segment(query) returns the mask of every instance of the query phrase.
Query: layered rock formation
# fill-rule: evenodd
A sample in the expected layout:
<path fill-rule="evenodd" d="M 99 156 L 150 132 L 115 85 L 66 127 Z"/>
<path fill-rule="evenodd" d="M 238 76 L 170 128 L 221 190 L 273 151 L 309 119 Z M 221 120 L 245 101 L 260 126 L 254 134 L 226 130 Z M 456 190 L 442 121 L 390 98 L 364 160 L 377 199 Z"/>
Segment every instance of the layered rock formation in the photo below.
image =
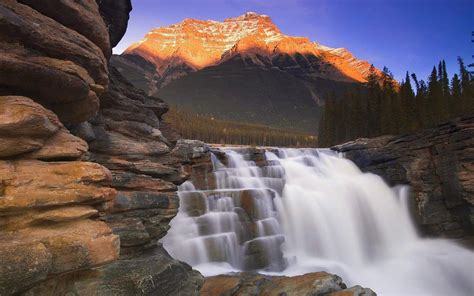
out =
<path fill-rule="evenodd" d="M 106 91 L 108 84 L 108 75 L 106 55 L 110 53 L 110 44 L 104 36 L 91 40 L 87 37 L 95 32 L 107 35 L 106 26 L 99 14 L 97 4 L 91 1 L 82 5 L 69 2 L 60 10 L 55 7 L 41 3 L 39 11 L 35 9 L 39 2 L 35 1 L 22 1 L 24 4 L 11 0 L 1 2 L 0 11 L 2 18 L 0 22 L 0 67 L 2 71 L 0 78 L 0 94 L 12 94 L 30 97 L 57 114 L 62 123 L 75 123 L 83 121 L 96 114 L 99 108 L 99 96 Z M 86 29 L 91 26 L 96 29 L 92 32 Z M 56 11 L 63 11 L 63 14 Z"/>
<path fill-rule="evenodd" d="M 131 6 L 129 0 L 111 1 L 51 1 L 7 0 L 0 3 L 0 259 L 0 295 L 22 294 L 29 295 L 103 295 L 196 294 L 203 281 L 201 276 L 187 265 L 172 259 L 157 242 L 167 231 L 169 220 L 177 214 L 178 202 L 176 188 L 188 175 L 182 167 L 182 163 L 190 163 L 208 153 L 201 143 L 178 141 L 170 128 L 161 123 L 161 115 L 169 109 L 161 100 L 144 95 L 127 83 L 115 69 L 107 67 L 111 49 L 124 34 Z"/>
<path fill-rule="evenodd" d="M 97 3 L 90 1 L 61 3 L 59 8 L 50 1 L 38 5 L 38 1 L 13 1 L 7 0 L 0 3 L 0 100 L 0 258 L 0 295 L 9 295 L 23 292 L 46 280 L 79 270 L 89 269 L 112 262 L 119 257 L 119 237 L 113 234 L 111 228 L 98 219 L 100 206 L 114 199 L 116 191 L 108 186 L 113 177 L 105 167 L 83 160 L 88 147 L 87 143 L 69 132 L 63 124 L 84 121 L 97 113 L 99 108 L 99 98 L 106 90 L 109 82 L 106 58 L 111 50 L 106 27 L 99 13 Z"/>
<path fill-rule="evenodd" d="M 232 275 L 223 275 L 207 278 L 205 283 L 199 295 L 254 295 L 258 296 L 262 295 L 303 295 L 308 296 L 312 295 L 353 296 L 375 296 L 376 294 L 370 289 L 357 286 L 349 288 L 343 283 L 341 277 L 323 272 L 318 272 L 293 277 L 277 276 L 269 276 L 251 273 L 243 273 Z"/>
<path fill-rule="evenodd" d="M 114 198 L 116 190 L 106 187 L 112 178 L 107 169 L 97 164 L 80 161 L 87 149 L 87 144 L 69 133 L 60 122 L 55 114 L 39 105 L 29 98 L 16 96 L 2 96 L 0 100 L 0 223 L 1 227 L 0 236 L 0 295 L 8 295 L 20 292 L 48 278 L 70 271 L 90 268 L 108 263 L 118 258 L 119 252 L 119 239 L 104 222 L 98 221 L 98 207 Z"/>
<path fill-rule="evenodd" d="M 428 234 L 453 238 L 469 237 L 474 235 L 474 127 L 474 117 L 470 116 L 453 121 L 431 129 L 423 130 L 418 133 L 393 137 L 389 136 L 370 139 L 362 139 L 334 147 L 338 151 L 343 152 L 363 170 L 373 172 L 382 176 L 391 184 L 410 184 L 414 195 L 416 211 L 420 224 Z"/>
<path fill-rule="evenodd" d="M 370 67 L 369 63 L 356 58 L 344 48 L 330 48 L 311 41 L 307 38 L 284 35 L 268 16 L 250 12 L 234 18 L 228 18 L 222 22 L 186 19 L 179 23 L 151 30 L 143 39 L 132 45 L 120 56 L 112 58 L 112 63 L 118 67 L 133 84 L 151 94 L 156 94 L 170 105 L 202 114 L 207 114 L 220 119 L 267 125 L 280 128 L 289 128 L 314 133 L 319 121 L 319 108 L 325 95 L 330 92 L 342 93 L 348 89 L 356 87 L 365 82 Z"/>

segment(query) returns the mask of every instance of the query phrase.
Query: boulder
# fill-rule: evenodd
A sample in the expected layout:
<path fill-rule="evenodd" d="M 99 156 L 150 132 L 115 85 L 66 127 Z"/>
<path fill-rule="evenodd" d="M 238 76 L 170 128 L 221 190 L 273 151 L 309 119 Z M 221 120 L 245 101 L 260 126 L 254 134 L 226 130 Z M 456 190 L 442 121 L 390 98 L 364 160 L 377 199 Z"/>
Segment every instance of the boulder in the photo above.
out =
<path fill-rule="evenodd" d="M 303 295 L 307 296 L 324 295 L 376 295 L 372 290 L 358 286 L 348 289 L 339 276 L 323 272 L 316 272 L 292 277 L 263 275 L 254 273 L 243 273 L 227 275 L 222 275 L 206 278 L 204 285 L 200 292 L 200 295 L 275 295 Z"/>

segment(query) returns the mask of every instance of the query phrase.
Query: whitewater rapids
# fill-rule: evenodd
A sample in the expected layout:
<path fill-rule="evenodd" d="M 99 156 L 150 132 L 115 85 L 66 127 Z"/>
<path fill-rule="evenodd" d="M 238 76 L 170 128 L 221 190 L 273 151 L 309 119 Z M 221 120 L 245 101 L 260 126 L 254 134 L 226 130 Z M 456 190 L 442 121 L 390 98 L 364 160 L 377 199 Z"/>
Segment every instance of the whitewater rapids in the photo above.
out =
<path fill-rule="evenodd" d="M 362 173 L 354 163 L 329 150 L 305 149 L 281 149 L 265 153 L 267 166 L 258 166 L 243 153 L 226 149 L 227 166 L 214 158 L 214 171 L 217 181 L 217 191 L 260 190 L 255 217 L 257 227 L 256 238 L 242 245 L 240 237 L 241 223 L 237 214 L 241 205 L 231 196 L 222 196 L 206 202 L 205 213 L 199 217 L 193 217 L 182 211 L 171 222 L 171 229 L 162 242 L 173 257 L 186 262 L 207 276 L 237 271 L 243 268 L 246 248 L 256 240 L 265 247 L 267 257 L 275 262 L 259 272 L 270 274 L 292 276 L 310 272 L 325 271 L 339 275 L 348 286 L 359 285 L 371 288 L 380 295 L 474 295 L 474 253 L 448 240 L 422 238 L 418 235 L 408 209 L 409 188 L 402 186 L 391 188 L 378 176 L 368 173 Z M 191 192 L 199 192 L 188 182 L 180 187 L 180 198 Z M 211 224 L 213 228 L 202 235 L 202 226 L 204 222 Z M 286 264 L 281 264 L 281 253 Z"/>

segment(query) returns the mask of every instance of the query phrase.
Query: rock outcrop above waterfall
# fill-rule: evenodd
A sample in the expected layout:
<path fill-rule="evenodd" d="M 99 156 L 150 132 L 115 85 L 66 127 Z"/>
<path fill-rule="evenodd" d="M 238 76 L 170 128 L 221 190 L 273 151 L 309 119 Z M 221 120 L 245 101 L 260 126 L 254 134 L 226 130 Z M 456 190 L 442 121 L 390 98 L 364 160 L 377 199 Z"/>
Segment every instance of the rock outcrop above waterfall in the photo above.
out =
<path fill-rule="evenodd" d="M 22 294 L 29 295 L 67 295 L 103 295 L 196 294 L 203 281 L 202 276 L 185 264 L 173 259 L 157 242 L 168 230 L 170 220 L 176 215 L 179 203 L 175 188 L 189 176 L 181 164 L 191 163 L 208 153 L 201 142 L 179 141 L 171 129 L 161 122 L 161 115 L 169 109 L 161 100 L 142 94 L 125 81 L 115 69 L 107 67 L 111 49 L 124 34 L 131 5 L 129 0 L 61 1 L 4 0 L 0 4 L 0 280 L 0 295 Z"/>
<path fill-rule="evenodd" d="M 474 117 L 471 116 L 452 121 L 434 128 L 423 130 L 414 134 L 393 137 L 389 136 L 370 139 L 361 139 L 332 148 L 343 153 L 363 170 L 373 172 L 382 176 L 391 184 L 410 184 L 413 191 L 419 223 L 428 234 L 453 238 L 465 237 L 474 235 Z"/>
<path fill-rule="evenodd" d="M 375 296 L 376 294 L 370 289 L 357 286 L 349 288 L 345 285 L 340 277 L 323 272 L 317 272 L 298 276 L 291 277 L 279 276 L 271 276 L 252 273 L 244 273 L 228 275 L 221 275 L 207 278 L 200 294 L 204 296 L 211 295 L 253 295 L 257 296 L 264 295 L 307 295 L 356 296 Z"/>
<path fill-rule="evenodd" d="M 356 58 L 345 48 L 330 48 L 309 40 L 308 38 L 291 36 L 282 33 L 269 16 L 250 12 L 240 16 L 220 21 L 188 19 L 172 25 L 153 29 L 141 40 L 133 44 L 120 56 L 112 58 L 112 63 L 120 69 L 135 85 L 150 94 L 156 94 L 171 105 L 226 120 L 260 124 L 283 128 L 299 129 L 313 133 L 318 124 L 319 108 L 325 95 L 333 91 L 339 93 L 365 82 L 370 66 L 368 62 Z"/>

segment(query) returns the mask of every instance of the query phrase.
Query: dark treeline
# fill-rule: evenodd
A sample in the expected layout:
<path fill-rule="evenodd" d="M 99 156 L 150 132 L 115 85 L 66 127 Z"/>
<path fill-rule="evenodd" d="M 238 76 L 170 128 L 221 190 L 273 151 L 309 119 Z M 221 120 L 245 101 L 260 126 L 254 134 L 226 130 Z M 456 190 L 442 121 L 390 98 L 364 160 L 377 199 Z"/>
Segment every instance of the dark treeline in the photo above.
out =
<path fill-rule="evenodd" d="M 183 138 L 200 140 L 208 143 L 238 145 L 265 146 L 294 147 L 315 147 L 317 143 L 317 136 L 309 135 L 304 133 L 282 129 L 272 128 L 264 126 L 217 120 L 208 116 L 196 114 L 194 113 L 170 108 L 170 110 L 165 116 L 165 120 L 170 123 L 180 134 Z"/>
<path fill-rule="evenodd" d="M 325 99 L 325 105 L 319 128 L 319 146 L 326 147 L 341 143 L 361 137 L 373 137 L 389 134 L 393 135 L 412 132 L 424 128 L 431 127 L 456 117 L 474 113 L 474 87 L 471 73 L 467 71 L 462 59 L 458 58 L 460 73 L 455 75 L 450 79 L 446 70 L 446 65 L 444 61 L 440 62 L 438 67 L 434 67 L 427 81 L 419 80 L 416 75 L 407 73 L 405 78 L 399 85 L 394 79 L 389 70 L 385 66 L 382 76 L 376 74 L 375 68 L 371 66 L 366 86 L 352 90 L 341 97 L 330 95 Z"/>

